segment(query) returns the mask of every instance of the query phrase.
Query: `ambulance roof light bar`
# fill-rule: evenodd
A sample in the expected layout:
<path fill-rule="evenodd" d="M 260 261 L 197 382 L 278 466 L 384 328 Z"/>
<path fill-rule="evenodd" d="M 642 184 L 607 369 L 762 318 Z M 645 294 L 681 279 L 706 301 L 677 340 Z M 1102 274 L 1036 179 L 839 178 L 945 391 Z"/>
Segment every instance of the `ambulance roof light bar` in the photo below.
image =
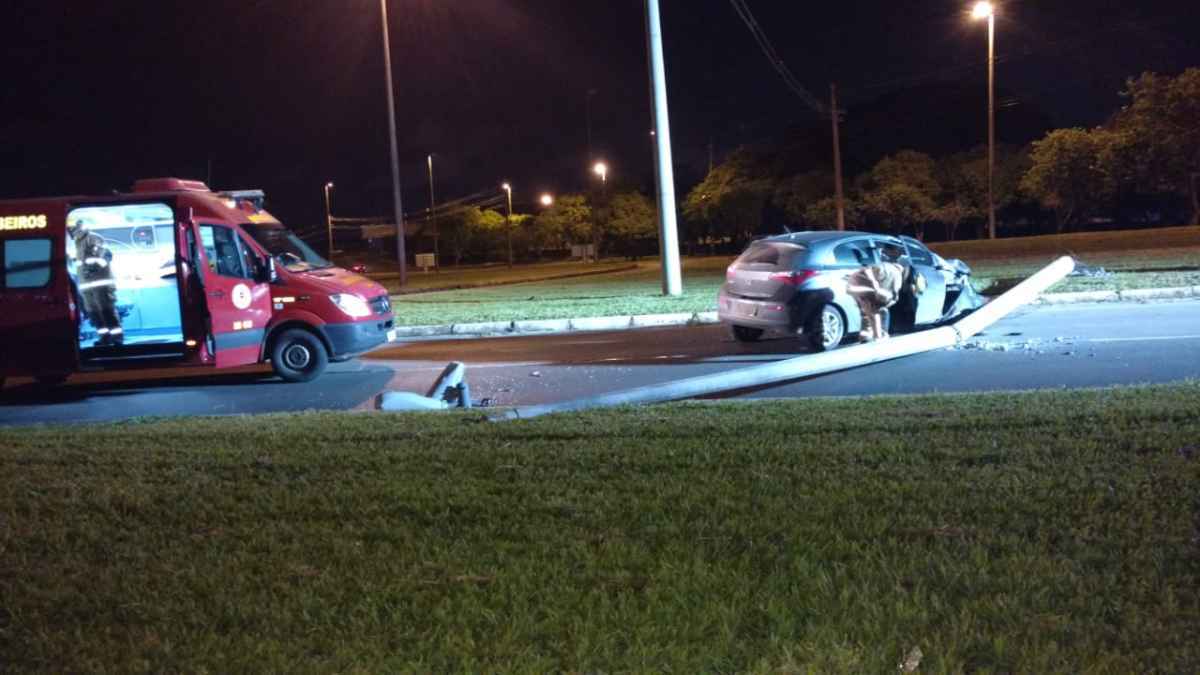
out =
<path fill-rule="evenodd" d="M 218 192 L 218 196 L 235 201 L 235 203 L 248 203 L 253 205 L 255 211 L 263 210 L 265 200 L 265 192 L 260 189 L 246 189 L 244 190 L 233 190 Z"/>

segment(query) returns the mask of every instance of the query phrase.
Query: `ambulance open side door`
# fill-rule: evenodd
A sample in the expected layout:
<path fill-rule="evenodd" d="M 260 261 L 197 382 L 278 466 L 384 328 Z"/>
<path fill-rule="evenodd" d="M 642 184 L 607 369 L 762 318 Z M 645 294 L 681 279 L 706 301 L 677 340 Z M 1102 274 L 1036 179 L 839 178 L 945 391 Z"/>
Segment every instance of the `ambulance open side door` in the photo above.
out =
<path fill-rule="evenodd" d="M 200 219 L 193 223 L 183 223 L 193 229 L 199 261 L 197 267 L 208 317 L 208 345 L 215 353 L 215 365 L 219 368 L 259 363 L 266 327 L 272 312 L 270 281 L 270 262 L 261 259 L 236 228 L 229 225 Z"/>

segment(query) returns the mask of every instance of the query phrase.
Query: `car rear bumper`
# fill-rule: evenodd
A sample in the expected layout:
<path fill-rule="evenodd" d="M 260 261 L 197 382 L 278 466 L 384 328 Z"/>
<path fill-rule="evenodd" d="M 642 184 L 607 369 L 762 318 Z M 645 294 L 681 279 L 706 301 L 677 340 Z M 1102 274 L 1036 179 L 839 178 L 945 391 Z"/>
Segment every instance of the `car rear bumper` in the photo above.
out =
<path fill-rule="evenodd" d="M 797 292 L 787 304 L 769 300 L 756 300 L 733 296 L 721 291 L 718 298 L 718 319 L 724 323 L 758 328 L 771 329 L 795 333 L 800 331 L 810 318 L 820 311 L 826 303 L 837 303 L 852 325 L 857 326 L 857 309 L 845 307 L 835 301 L 833 292 L 828 289 L 817 289 Z"/>
<path fill-rule="evenodd" d="M 794 326 L 791 306 L 775 301 L 763 301 L 731 296 L 722 293 L 718 300 L 718 317 L 721 322 L 744 326 L 769 329 L 792 330 Z"/>

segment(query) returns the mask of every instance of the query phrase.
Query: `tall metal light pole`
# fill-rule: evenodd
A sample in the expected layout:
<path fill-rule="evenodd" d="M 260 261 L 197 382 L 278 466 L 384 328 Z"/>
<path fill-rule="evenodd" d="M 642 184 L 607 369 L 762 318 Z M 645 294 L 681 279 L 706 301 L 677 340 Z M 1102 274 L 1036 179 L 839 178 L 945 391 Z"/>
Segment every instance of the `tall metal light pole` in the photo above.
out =
<path fill-rule="evenodd" d="M 512 268 L 513 264 L 512 229 L 511 227 L 512 205 L 512 187 L 508 182 L 502 184 L 502 189 L 507 193 L 507 206 L 505 226 L 507 237 L 507 259 L 508 267 Z"/>
<path fill-rule="evenodd" d="M 593 172 L 601 178 L 601 185 L 600 200 L 597 206 L 603 206 L 607 204 L 607 182 L 608 166 L 604 161 L 594 163 Z M 593 222 L 592 232 L 593 262 L 598 264 L 599 260 L 598 256 L 599 252 L 601 235 L 600 224 L 597 219 L 595 210 L 593 210 L 592 218 Z"/>
<path fill-rule="evenodd" d="M 399 282 L 400 286 L 405 286 L 407 281 L 407 271 L 405 245 L 405 233 L 400 186 L 395 109 L 389 35 L 388 31 L 387 0 L 380 0 L 382 20 L 382 33 L 384 54 L 390 140 L 390 148 L 394 210 L 394 216 L 396 223 L 396 252 L 400 275 Z"/>
<path fill-rule="evenodd" d="M 670 296 L 682 295 L 681 269 L 679 257 L 671 143 L 659 7 L 658 0 L 646 0 L 646 16 L 650 74 L 657 168 L 656 176 L 663 294 Z"/>
<path fill-rule="evenodd" d="M 585 110 L 585 117 L 587 133 L 587 154 L 586 161 L 592 161 L 594 156 L 593 149 L 591 114 L 591 103 L 593 96 L 597 94 L 597 89 L 592 88 L 588 90 L 586 97 Z"/>
<path fill-rule="evenodd" d="M 434 192 L 433 164 L 432 159 L 434 154 L 430 153 L 427 158 L 428 164 L 429 183 L 430 193 L 430 219 L 433 225 L 434 231 L 433 237 L 434 243 L 434 264 L 435 270 L 440 268 L 439 243 L 440 233 L 440 229 L 438 221 L 435 215 L 435 210 L 436 206 Z"/>
<path fill-rule="evenodd" d="M 324 186 L 325 208 L 325 214 L 327 227 L 328 247 L 328 258 L 332 263 L 333 255 L 333 242 L 331 214 L 330 191 L 334 186 L 334 182 L 327 182 Z"/>
<path fill-rule="evenodd" d="M 988 19 L 988 197 L 989 239 L 996 239 L 996 225 L 994 191 L 995 157 L 995 7 L 989 2 L 983 1 L 976 4 L 973 9 L 972 14 L 975 19 Z"/>

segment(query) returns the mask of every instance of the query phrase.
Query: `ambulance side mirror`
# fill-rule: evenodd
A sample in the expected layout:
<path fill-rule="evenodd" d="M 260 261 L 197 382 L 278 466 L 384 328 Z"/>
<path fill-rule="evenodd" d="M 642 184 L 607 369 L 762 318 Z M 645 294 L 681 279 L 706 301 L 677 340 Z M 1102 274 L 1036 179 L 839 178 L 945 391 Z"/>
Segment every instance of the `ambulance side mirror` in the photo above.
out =
<path fill-rule="evenodd" d="M 255 281 L 259 283 L 275 283 L 280 279 L 275 266 L 273 257 L 268 257 L 264 260 L 259 258 L 259 264 L 256 271 L 257 272 Z"/>

